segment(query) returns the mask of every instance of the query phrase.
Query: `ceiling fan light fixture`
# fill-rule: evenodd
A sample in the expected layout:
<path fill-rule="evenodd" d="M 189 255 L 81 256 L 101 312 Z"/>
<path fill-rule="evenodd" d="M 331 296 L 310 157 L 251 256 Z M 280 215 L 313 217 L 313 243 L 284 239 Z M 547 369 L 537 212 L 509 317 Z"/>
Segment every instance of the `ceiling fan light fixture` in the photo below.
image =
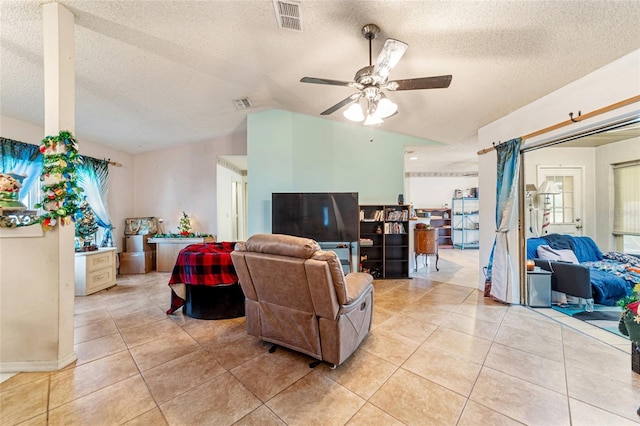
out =
<path fill-rule="evenodd" d="M 374 114 L 382 118 L 386 118 L 396 113 L 398 109 L 397 105 L 386 97 L 387 96 L 382 95 L 381 99 L 379 100 L 377 108 Z"/>
<path fill-rule="evenodd" d="M 360 102 L 354 102 L 348 109 L 343 112 L 344 117 L 352 121 L 360 122 L 364 120 L 365 118 L 361 107 L 359 103 Z"/>
<path fill-rule="evenodd" d="M 372 114 L 368 114 L 363 124 L 364 125 L 366 126 L 371 125 L 376 125 L 381 124 L 383 123 L 383 119 L 378 115 L 374 113 Z"/>

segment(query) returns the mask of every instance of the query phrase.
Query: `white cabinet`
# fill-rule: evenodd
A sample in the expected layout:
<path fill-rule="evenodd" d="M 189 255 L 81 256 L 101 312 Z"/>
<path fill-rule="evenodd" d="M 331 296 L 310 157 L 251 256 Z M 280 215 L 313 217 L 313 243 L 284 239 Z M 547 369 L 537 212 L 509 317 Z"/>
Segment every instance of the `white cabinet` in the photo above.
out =
<path fill-rule="evenodd" d="M 115 285 L 116 285 L 116 263 L 115 258 L 116 252 L 116 248 L 101 248 L 96 251 L 75 253 L 75 296 L 85 296 Z"/>

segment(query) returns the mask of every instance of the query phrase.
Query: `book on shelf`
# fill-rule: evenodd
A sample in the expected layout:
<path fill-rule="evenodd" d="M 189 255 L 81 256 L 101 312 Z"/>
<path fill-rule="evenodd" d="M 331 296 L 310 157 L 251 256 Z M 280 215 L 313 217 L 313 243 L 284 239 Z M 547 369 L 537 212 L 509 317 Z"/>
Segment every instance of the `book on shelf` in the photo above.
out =
<path fill-rule="evenodd" d="M 404 226 L 404 224 L 397 222 L 389 222 L 385 223 L 385 234 L 406 234 L 406 230 Z"/>
<path fill-rule="evenodd" d="M 407 221 L 408 219 L 409 211 L 406 209 L 401 210 L 397 210 L 389 209 L 387 212 L 387 216 L 386 220 L 389 221 Z"/>

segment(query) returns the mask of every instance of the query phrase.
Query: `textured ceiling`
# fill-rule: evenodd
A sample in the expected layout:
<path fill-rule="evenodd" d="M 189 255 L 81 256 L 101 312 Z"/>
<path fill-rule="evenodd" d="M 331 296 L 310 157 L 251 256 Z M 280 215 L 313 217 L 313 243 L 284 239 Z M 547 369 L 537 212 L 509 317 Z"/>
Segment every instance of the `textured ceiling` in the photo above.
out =
<path fill-rule="evenodd" d="M 547 94 L 640 47 L 640 1 L 308 1 L 301 2 L 302 33 L 278 28 L 272 0 L 216 1 L 59 1 L 76 16 L 76 135 L 130 153 L 135 153 L 208 140 L 246 130 L 246 114 L 276 108 L 314 116 L 353 93 L 349 87 L 327 86 L 299 83 L 303 75 L 350 81 L 358 69 L 368 64 L 368 43 L 360 33 L 362 25 L 373 22 L 381 27 L 381 36 L 373 42 L 374 59 L 388 36 L 408 43 L 409 48 L 389 78 L 398 79 L 450 74 L 454 77 L 449 89 L 390 92 L 387 96 L 399 105 L 399 114 L 385 121 L 381 129 L 445 143 L 441 148 L 410 148 L 422 158 L 407 163 L 407 171 L 439 170 L 446 163 L 449 170 L 468 171 L 477 162 L 475 141 L 477 129 L 536 99 Z M 1 0 L 1 114 L 38 125 L 43 125 L 43 43 L 41 9 L 37 0 Z M 253 108 L 238 112 L 231 100 L 249 96 Z M 340 111 L 326 118 L 346 122 Z"/>

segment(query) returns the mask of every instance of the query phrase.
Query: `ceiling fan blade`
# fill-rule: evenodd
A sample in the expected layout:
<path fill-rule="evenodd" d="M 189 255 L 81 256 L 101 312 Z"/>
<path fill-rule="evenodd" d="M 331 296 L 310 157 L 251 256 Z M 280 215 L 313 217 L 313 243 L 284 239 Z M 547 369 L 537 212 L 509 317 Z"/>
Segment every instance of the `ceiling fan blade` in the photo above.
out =
<path fill-rule="evenodd" d="M 384 88 L 392 91 L 407 90 L 432 89 L 443 88 L 449 87 L 452 79 L 452 75 L 444 75 L 440 76 L 417 78 L 389 81 Z"/>
<path fill-rule="evenodd" d="M 360 93 L 356 93 L 351 95 L 343 100 L 334 105 L 321 113 L 321 115 L 328 115 L 342 108 L 353 101 L 354 100 L 360 97 Z"/>
<path fill-rule="evenodd" d="M 405 43 L 394 39 L 387 39 L 381 51 L 376 60 L 373 71 L 374 78 L 376 78 L 378 82 L 386 81 L 390 72 L 397 64 L 409 46 Z"/>
<path fill-rule="evenodd" d="M 330 85 L 343 86 L 349 86 L 353 83 L 351 82 L 343 81 L 320 78 L 308 77 L 303 77 L 299 82 L 318 84 Z"/>

